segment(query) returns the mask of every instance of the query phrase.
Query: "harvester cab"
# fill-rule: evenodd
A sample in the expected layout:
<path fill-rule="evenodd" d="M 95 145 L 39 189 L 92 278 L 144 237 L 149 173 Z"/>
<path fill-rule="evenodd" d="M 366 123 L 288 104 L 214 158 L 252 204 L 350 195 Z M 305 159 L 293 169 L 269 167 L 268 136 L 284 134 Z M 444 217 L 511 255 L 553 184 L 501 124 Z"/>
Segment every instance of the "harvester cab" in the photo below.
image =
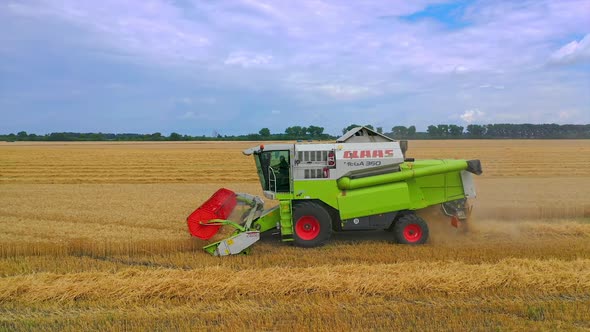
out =
<path fill-rule="evenodd" d="M 253 155 L 264 196 L 269 199 L 278 201 L 277 205 L 265 211 L 262 199 L 253 195 L 238 193 L 222 188 L 187 218 L 191 235 L 207 240 L 211 238 L 224 226 L 230 226 L 235 231 L 227 238 L 203 247 L 208 253 L 220 256 L 247 252 L 249 247 L 259 239 L 261 232 L 276 229 L 284 242 L 292 242 L 301 247 L 313 247 L 324 244 L 335 231 L 382 229 L 391 231 L 396 242 L 407 244 L 421 244 L 427 241 L 429 232 L 427 223 L 414 213 L 419 210 L 439 203 L 443 212 L 451 218 L 451 224 L 457 227 L 466 222 L 468 214 L 467 199 L 476 197 L 472 174 L 482 174 L 480 160 L 413 160 L 405 157 L 407 142 L 395 141 L 366 127 L 353 128 L 334 143 L 306 144 L 279 144 L 261 145 L 245 150 L 244 155 Z M 231 218 L 238 206 L 247 207 L 237 217 Z"/>

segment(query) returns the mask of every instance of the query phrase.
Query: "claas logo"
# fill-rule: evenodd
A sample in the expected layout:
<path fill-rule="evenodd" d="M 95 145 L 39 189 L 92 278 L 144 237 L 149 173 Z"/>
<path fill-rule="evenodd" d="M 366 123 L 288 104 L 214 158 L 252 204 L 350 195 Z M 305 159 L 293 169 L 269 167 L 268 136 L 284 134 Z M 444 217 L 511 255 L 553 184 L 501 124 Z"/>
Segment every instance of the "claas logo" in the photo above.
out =
<path fill-rule="evenodd" d="M 377 150 L 354 150 L 344 151 L 344 159 L 354 159 L 375 158 L 383 158 L 394 157 L 394 149 L 387 149 L 383 150 L 379 149 Z"/>

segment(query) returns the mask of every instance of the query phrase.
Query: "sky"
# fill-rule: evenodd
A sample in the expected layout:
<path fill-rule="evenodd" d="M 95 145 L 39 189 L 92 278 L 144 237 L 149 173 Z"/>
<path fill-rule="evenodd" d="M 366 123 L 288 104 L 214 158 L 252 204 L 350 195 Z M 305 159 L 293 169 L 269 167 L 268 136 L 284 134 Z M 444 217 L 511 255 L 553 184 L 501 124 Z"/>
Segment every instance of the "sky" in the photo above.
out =
<path fill-rule="evenodd" d="M 590 124 L 590 0 L 526 0 L 520 1 L 368 0 L 364 1 L 278 0 L 0 0 L 0 134 L 21 131 L 42 134 L 58 131 L 132 133 L 174 132 L 196 135 L 257 133 L 263 126 L 278 134 L 290 126 L 318 125 L 334 135 L 350 124 L 370 124 L 388 131 L 395 125 L 416 125 L 419 131 L 431 124 L 533 123 Z"/>

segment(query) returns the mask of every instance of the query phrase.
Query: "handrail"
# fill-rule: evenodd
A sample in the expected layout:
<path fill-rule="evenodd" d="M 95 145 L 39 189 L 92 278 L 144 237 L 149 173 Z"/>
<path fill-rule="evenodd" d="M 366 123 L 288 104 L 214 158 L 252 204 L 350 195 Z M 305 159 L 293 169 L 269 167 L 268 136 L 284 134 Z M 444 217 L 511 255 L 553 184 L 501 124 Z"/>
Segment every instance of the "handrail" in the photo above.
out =
<path fill-rule="evenodd" d="M 268 170 L 269 177 L 268 175 L 269 183 L 269 191 L 271 191 L 276 193 L 277 191 L 277 181 L 275 172 L 271 165 L 268 168 L 269 172 Z M 274 184 L 274 191 L 273 188 L 273 182 Z"/>

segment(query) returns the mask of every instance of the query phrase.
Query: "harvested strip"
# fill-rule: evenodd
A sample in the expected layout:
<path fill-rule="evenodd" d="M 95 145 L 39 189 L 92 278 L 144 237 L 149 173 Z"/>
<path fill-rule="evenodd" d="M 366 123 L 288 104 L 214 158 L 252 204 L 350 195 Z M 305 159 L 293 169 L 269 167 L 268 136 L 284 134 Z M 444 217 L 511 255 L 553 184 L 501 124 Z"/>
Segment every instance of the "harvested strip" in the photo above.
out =
<path fill-rule="evenodd" d="M 79 300 L 102 301 L 121 301 L 127 303 L 142 303 L 146 301 L 177 300 L 225 300 L 249 297 L 257 298 L 270 296 L 276 298 L 295 296 L 303 294 L 313 294 L 330 297 L 335 296 L 390 296 L 402 298 L 415 298 L 419 295 L 426 297 L 433 295 L 450 294 L 457 296 L 500 294 L 523 298 L 542 295 L 590 294 L 590 258 L 571 261 L 516 259 L 507 259 L 494 264 L 467 264 L 459 262 L 424 263 L 417 261 L 395 264 L 322 266 L 305 268 L 271 268 L 237 271 L 224 267 L 210 267 L 189 271 L 162 269 L 154 270 L 127 269 L 117 273 L 85 273 L 55 274 L 47 273 L 3 278 L 0 284 L 0 302 L 12 301 L 31 303 L 50 301 L 66 302 Z"/>

